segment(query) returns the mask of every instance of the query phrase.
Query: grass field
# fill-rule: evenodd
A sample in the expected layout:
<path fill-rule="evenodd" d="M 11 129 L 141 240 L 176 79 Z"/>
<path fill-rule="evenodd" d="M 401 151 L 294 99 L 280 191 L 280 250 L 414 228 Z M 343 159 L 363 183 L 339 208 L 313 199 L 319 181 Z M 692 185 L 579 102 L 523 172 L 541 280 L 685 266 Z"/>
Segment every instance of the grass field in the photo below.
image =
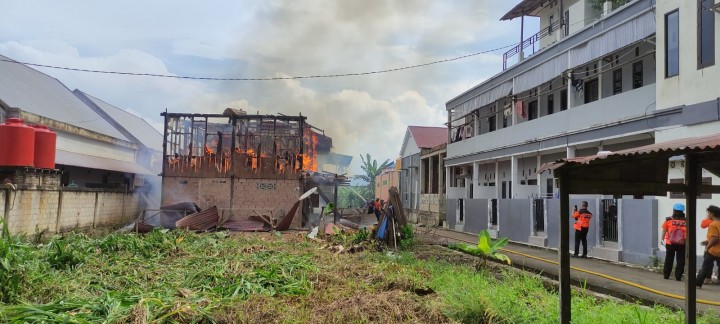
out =
<path fill-rule="evenodd" d="M 0 240 L 0 322 L 126 323 L 175 322 L 261 322 L 313 323 L 402 322 L 436 323 L 449 322 L 482 323 L 556 323 L 558 295 L 536 276 L 494 266 L 477 269 L 477 259 L 442 247 L 417 244 L 402 252 L 389 254 L 372 248 L 360 253 L 335 253 L 320 243 L 304 239 L 301 233 L 247 234 L 168 232 L 156 231 L 143 236 L 132 234 L 113 234 L 91 237 L 81 234 L 70 234 L 39 244 L 22 238 L 3 236 Z M 577 292 L 573 298 L 573 316 L 577 323 L 682 323 L 684 314 L 660 306 L 652 308 L 600 299 Z M 718 317 L 706 315 L 698 321 L 708 323 L 719 322 Z M 344 238 L 347 245 L 353 238 Z"/>

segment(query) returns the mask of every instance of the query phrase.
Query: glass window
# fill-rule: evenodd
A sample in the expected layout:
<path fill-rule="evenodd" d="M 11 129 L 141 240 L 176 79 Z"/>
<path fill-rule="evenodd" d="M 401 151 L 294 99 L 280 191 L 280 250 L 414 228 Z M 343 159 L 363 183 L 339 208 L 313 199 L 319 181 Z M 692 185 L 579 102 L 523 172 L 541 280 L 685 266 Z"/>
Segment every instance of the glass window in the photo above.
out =
<path fill-rule="evenodd" d="M 547 98 L 547 109 L 548 115 L 553 114 L 554 112 L 554 96 L 553 94 L 549 94 Z"/>
<path fill-rule="evenodd" d="M 665 77 L 671 77 L 679 74 L 679 14 L 678 9 L 665 15 Z"/>
<path fill-rule="evenodd" d="M 562 90 L 560 96 L 561 101 L 560 106 L 560 111 L 564 111 L 567 110 L 568 106 L 568 91 L 566 90 Z"/>
<path fill-rule="evenodd" d="M 497 126 L 496 117 L 495 115 L 492 116 L 488 117 L 487 122 L 488 120 L 489 128 L 489 132 L 492 132 L 496 130 L 496 124 Z"/>
<path fill-rule="evenodd" d="M 699 0 L 698 3 L 698 44 L 698 68 L 702 68 L 714 65 L 715 50 L 714 29 L 715 29 L 714 22 L 715 10 L 710 9 L 714 4 L 714 0 Z"/>
<path fill-rule="evenodd" d="M 622 92 L 622 68 L 619 68 L 614 71 L 613 72 L 613 94 L 618 94 Z"/>
<path fill-rule="evenodd" d="M 640 61 L 633 64 L 633 89 L 635 89 L 639 88 L 643 86 L 643 63 L 644 62 Z"/>
<path fill-rule="evenodd" d="M 537 118 L 538 118 L 538 101 L 534 101 L 528 104 L 528 120 L 533 120 Z"/>

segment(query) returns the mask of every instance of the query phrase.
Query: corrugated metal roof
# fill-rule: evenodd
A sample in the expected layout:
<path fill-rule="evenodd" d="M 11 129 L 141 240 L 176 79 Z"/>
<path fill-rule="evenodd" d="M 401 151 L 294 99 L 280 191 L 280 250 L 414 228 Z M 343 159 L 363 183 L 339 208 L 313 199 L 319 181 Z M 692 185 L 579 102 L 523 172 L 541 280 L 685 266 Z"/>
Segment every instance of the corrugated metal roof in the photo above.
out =
<path fill-rule="evenodd" d="M 437 127 L 415 126 L 407 126 L 410 132 L 418 147 L 422 149 L 425 148 L 432 148 L 442 144 L 447 143 L 448 135 L 448 129 L 444 127 Z"/>
<path fill-rule="evenodd" d="M 112 118 L 122 129 L 118 129 L 120 132 L 125 131 L 146 147 L 154 150 L 160 152 L 162 151 L 162 134 L 148 123 L 142 118 L 120 108 L 112 105 L 77 89 L 72 91 L 83 100 L 83 96 L 90 100 L 90 104 L 93 104 Z"/>
<path fill-rule="evenodd" d="M 74 166 L 94 169 L 109 170 L 127 173 L 149 175 L 156 175 L 156 174 L 137 164 L 129 162 L 82 154 L 60 150 L 56 150 L 56 164 Z"/>
<path fill-rule="evenodd" d="M 73 94 L 66 86 L 56 79 L 22 64 L 10 62 L 0 61 L 0 99 L 5 102 L 8 106 L 79 127 L 124 140 L 129 140 L 100 116 Z M 0 59 L 12 60 L 4 56 L 0 55 Z"/>
<path fill-rule="evenodd" d="M 553 162 L 543 164 L 536 172 L 540 173 L 544 171 L 557 169 L 565 165 L 574 164 L 589 164 L 599 160 L 620 158 L 630 156 L 638 156 L 665 153 L 669 155 L 678 155 L 686 153 L 711 150 L 716 149 L 720 149 L 720 134 L 715 134 L 708 136 L 687 138 L 669 141 L 608 153 L 560 160 Z"/>
<path fill-rule="evenodd" d="M 535 11 L 539 8 L 541 8 L 543 4 L 547 0 L 523 0 L 517 5 L 503 16 L 500 20 L 509 20 L 523 16 L 536 16 Z"/>

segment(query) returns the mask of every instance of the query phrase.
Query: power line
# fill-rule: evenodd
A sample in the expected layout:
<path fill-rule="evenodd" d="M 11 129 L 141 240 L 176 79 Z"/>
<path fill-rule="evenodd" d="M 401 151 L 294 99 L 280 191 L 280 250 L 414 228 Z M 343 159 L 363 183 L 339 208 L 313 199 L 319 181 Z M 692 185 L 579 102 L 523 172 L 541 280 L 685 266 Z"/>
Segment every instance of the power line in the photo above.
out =
<path fill-rule="evenodd" d="M 0 57 L 0 61 L 38 67 L 80 72 L 106 74 L 155 77 L 181 79 L 215 81 L 272 81 L 285 80 L 308 79 L 330 78 L 356 76 L 360 76 L 393 72 L 411 69 L 455 61 L 475 56 L 490 53 L 518 45 L 514 44 L 452 58 L 439 60 L 420 64 L 407 66 L 396 68 L 354 73 L 333 74 L 279 77 L 261 78 L 222 78 L 210 77 L 188 76 L 148 73 L 140 73 L 117 71 L 96 70 L 58 66 L 34 63 L 17 61 Z"/>

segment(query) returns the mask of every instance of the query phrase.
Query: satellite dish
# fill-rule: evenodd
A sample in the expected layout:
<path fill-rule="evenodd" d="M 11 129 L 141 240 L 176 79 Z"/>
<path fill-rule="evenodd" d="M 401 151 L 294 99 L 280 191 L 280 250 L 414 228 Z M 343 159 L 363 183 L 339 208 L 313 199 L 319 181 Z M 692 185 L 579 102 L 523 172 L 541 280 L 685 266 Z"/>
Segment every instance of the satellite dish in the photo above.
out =
<path fill-rule="evenodd" d="M 298 200 L 303 200 L 307 198 L 313 194 L 317 191 L 317 187 L 313 187 L 313 188 L 309 190 L 299 197 Z"/>

